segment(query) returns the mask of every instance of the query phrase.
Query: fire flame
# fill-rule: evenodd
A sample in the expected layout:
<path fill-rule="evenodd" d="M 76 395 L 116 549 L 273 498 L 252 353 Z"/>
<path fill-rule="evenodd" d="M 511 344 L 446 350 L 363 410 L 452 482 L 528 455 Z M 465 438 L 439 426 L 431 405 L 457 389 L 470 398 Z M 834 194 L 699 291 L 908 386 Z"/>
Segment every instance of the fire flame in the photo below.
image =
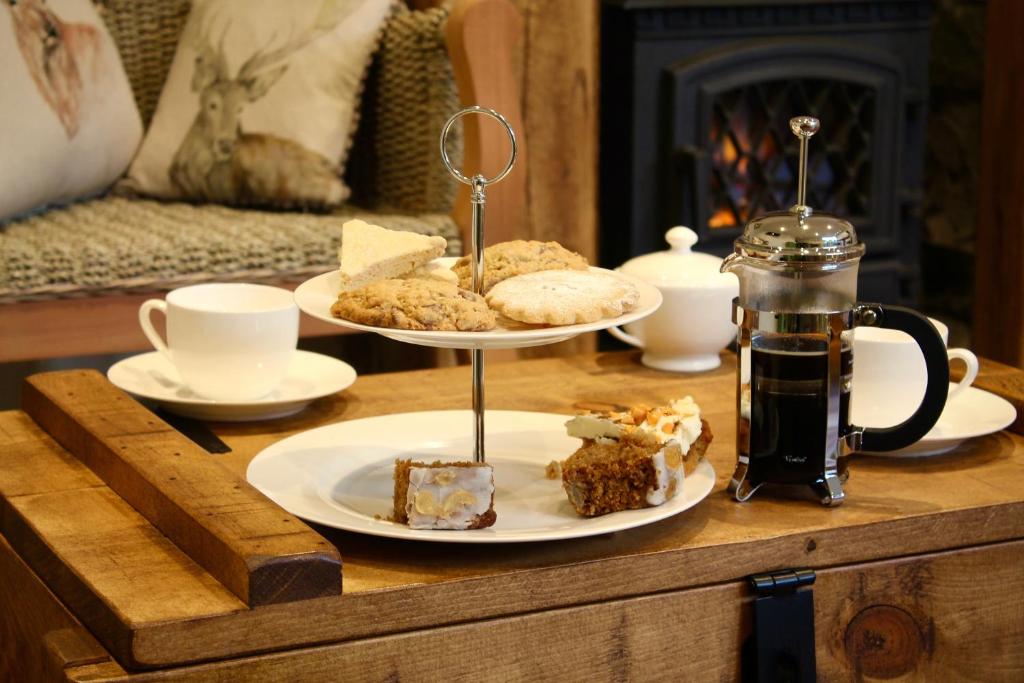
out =
<path fill-rule="evenodd" d="M 765 134 L 755 150 L 748 128 L 748 123 L 745 119 L 738 122 L 734 120 L 729 123 L 729 130 L 723 134 L 721 125 L 716 119 L 711 136 L 712 140 L 722 139 L 712 152 L 712 162 L 714 168 L 724 171 L 728 169 L 733 180 L 732 187 L 719 188 L 719 200 L 709 220 L 709 227 L 714 228 L 734 227 L 749 219 L 752 208 L 750 200 L 758 182 L 751 176 L 751 156 L 756 156 L 762 166 L 779 152 L 771 136 Z M 726 197 L 732 197 L 732 202 L 727 201 Z"/>

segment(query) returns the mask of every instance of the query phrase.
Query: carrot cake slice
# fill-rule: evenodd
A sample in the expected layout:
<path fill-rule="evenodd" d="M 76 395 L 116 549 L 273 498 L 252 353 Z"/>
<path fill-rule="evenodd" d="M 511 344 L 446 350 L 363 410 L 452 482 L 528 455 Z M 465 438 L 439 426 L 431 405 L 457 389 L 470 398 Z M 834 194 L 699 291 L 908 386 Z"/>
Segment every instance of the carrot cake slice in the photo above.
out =
<path fill-rule="evenodd" d="M 682 489 L 684 477 L 694 471 L 712 439 L 709 424 L 701 418 L 699 406 L 689 396 L 654 409 L 640 406 L 619 412 L 609 411 L 577 415 L 566 423 L 568 435 L 583 439 L 583 444 L 562 465 L 562 482 L 570 502 L 579 514 L 590 517 L 623 510 L 657 506 L 675 497 Z"/>
<path fill-rule="evenodd" d="M 497 521 L 493 505 L 494 486 L 492 466 L 482 463 L 463 462 L 445 463 L 437 461 L 431 464 L 400 459 L 395 461 L 394 480 L 394 521 L 405 524 L 414 529 L 479 529 L 492 526 Z"/>

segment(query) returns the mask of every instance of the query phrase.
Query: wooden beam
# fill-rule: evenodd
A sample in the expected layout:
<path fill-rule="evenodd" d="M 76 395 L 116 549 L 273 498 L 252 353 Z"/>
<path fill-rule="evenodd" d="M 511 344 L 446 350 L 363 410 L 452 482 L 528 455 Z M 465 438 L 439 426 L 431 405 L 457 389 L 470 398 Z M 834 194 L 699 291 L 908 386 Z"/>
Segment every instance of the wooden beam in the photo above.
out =
<path fill-rule="evenodd" d="M 522 49 L 522 20 L 516 8 L 507 0 L 455 0 L 445 29 L 446 41 L 462 106 L 478 105 L 493 109 L 504 116 L 517 136 L 518 155 L 516 166 L 506 178 L 486 189 L 485 245 L 524 237 L 524 214 L 528 167 L 526 132 L 521 113 L 520 89 L 513 59 Z M 471 177 L 479 172 L 490 179 L 506 166 L 510 152 L 510 144 L 505 129 L 497 122 L 475 114 L 463 118 L 464 146 L 463 174 Z M 452 215 L 460 228 L 466 251 L 470 248 L 471 207 L 469 186 L 461 184 Z"/>
<path fill-rule="evenodd" d="M 987 8 L 986 49 L 978 221 L 976 233 L 973 348 L 980 355 L 1018 367 L 1024 367 L 1024 127 L 1024 89 L 1021 78 L 1024 68 L 1024 42 L 1019 39 L 1024 30 L 1024 4 L 1018 0 L 990 0 Z"/>
<path fill-rule="evenodd" d="M 22 403 L 27 414 L 188 555 L 249 607 L 339 594 L 341 590 L 341 557 L 336 549 L 297 518 L 278 507 L 241 478 L 225 470 L 202 449 L 110 383 L 99 372 L 75 370 L 34 375 L 26 380 Z"/>

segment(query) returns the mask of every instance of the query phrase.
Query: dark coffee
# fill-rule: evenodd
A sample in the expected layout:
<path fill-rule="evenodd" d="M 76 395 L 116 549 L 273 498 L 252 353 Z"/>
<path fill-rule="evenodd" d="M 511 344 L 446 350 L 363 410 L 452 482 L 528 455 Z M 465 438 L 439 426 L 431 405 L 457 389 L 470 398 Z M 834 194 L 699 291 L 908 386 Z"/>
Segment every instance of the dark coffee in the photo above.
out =
<path fill-rule="evenodd" d="M 827 388 L 828 359 L 825 345 L 823 341 L 813 350 L 783 350 L 762 346 L 751 350 L 750 439 L 749 443 L 750 477 L 753 482 L 769 480 L 778 483 L 808 484 L 822 475 L 827 448 L 826 433 L 829 422 Z M 841 386 L 839 410 L 839 437 L 844 436 L 849 430 L 850 379 L 852 371 L 852 354 L 848 346 L 841 353 Z"/>

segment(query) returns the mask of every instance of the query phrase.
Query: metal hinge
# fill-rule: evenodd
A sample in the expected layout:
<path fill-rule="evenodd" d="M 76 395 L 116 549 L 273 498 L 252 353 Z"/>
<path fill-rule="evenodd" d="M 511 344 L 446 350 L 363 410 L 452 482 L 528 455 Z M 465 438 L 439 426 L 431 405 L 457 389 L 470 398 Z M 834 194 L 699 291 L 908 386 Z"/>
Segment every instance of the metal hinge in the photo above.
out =
<path fill-rule="evenodd" d="M 790 570 L 753 575 L 747 578 L 758 597 L 755 602 L 752 634 L 744 646 L 743 679 L 749 682 L 810 683 L 816 680 L 813 591 L 809 588 L 817 578 L 813 570 L 806 569 Z"/>

